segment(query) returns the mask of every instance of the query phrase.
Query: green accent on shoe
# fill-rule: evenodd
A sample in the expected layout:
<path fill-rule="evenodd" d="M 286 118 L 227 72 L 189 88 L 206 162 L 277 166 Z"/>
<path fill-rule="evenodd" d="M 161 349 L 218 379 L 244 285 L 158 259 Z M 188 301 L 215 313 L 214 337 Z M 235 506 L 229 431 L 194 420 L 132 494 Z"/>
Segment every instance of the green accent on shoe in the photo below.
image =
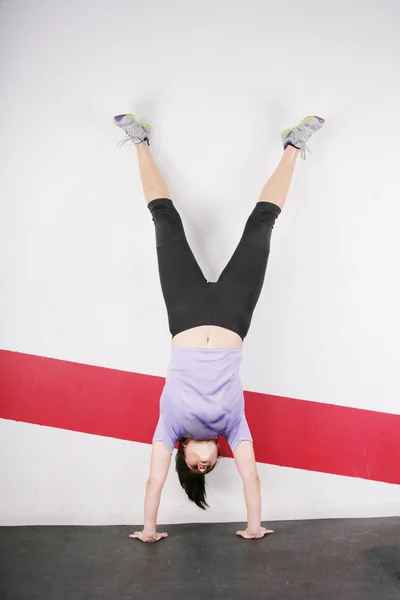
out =
<path fill-rule="evenodd" d="M 306 151 L 311 153 L 306 144 L 311 135 L 323 127 L 325 121 L 323 118 L 316 116 L 306 116 L 297 126 L 283 130 L 280 135 L 285 150 L 290 145 L 300 150 L 301 150 L 301 158 L 306 159 Z"/>

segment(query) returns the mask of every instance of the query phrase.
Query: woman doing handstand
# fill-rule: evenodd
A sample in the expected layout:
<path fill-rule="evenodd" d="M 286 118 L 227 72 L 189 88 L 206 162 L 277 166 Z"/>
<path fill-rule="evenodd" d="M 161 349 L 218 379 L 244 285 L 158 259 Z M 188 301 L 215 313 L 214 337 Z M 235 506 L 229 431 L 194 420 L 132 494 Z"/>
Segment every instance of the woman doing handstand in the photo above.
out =
<path fill-rule="evenodd" d="M 132 114 L 114 116 L 114 123 L 122 128 L 136 147 L 144 195 L 154 222 L 160 282 L 167 310 L 172 342 L 171 358 L 160 402 L 160 414 L 153 440 L 150 472 L 146 487 L 143 531 L 131 535 L 145 542 L 154 542 L 168 535 L 155 530 L 162 489 L 168 473 L 172 453 L 177 442 L 176 468 L 180 482 L 190 500 L 206 509 L 205 477 L 216 465 L 218 458 L 218 435 L 225 437 L 232 451 L 237 468 L 243 480 L 247 517 L 247 529 L 236 533 L 247 539 L 261 538 L 271 531 L 261 527 L 261 493 L 251 435 L 245 416 L 243 391 L 239 373 L 242 357 L 242 346 L 249 329 L 253 313 L 262 290 L 269 254 L 272 229 L 286 201 L 298 155 L 304 157 L 309 137 L 323 126 L 324 119 L 314 116 L 306 118 L 297 126 L 281 133 L 284 151 L 276 170 L 264 186 L 254 209 L 248 219 L 238 246 L 217 282 L 207 282 L 188 244 L 179 214 L 171 199 L 168 188 L 155 163 L 149 147 L 151 127 L 138 121 Z"/>

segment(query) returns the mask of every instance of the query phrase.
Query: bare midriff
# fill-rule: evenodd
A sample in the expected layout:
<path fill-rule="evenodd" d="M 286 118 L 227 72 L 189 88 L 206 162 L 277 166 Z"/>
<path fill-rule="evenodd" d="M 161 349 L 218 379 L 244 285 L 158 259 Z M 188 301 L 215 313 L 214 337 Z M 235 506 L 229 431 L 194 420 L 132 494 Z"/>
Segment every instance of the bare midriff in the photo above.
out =
<path fill-rule="evenodd" d="M 243 344 L 241 337 L 233 331 L 218 326 L 210 325 L 211 326 L 205 325 L 186 330 L 176 335 L 172 340 L 172 347 L 226 348 L 241 348 Z"/>

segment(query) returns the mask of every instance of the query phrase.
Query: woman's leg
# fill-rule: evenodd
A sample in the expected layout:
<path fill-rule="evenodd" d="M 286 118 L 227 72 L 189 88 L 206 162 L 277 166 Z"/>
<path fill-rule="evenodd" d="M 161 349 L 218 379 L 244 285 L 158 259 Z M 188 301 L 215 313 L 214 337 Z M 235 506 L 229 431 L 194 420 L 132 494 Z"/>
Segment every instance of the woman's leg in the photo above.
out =
<path fill-rule="evenodd" d="M 285 203 L 290 187 L 297 159 L 300 151 L 290 146 L 285 150 L 278 166 L 263 188 L 256 206 L 247 221 L 241 240 L 231 259 L 222 273 L 216 285 L 215 296 L 215 324 L 233 330 L 244 339 L 248 332 L 254 310 L 257 304 L 263 285 L 269 256 L 271 235 L 276 219 L 279 215 Z"/>
<path fill-rule="evenodd" d="M 210 295 L 206 280 L 196 260 L 188 243 L 181 218 L 171 199 L 168 187 L 157 166 L 147 142 L 136 144 L 142 185 L 146 202 L 152 216 L 155 227 L 157 253 L 159 274 L 162 291 L 167 310 L 170 330 L 172 337 L 185 330 L 197 325 L 199 321 L 203 324 L 211 310 Z"/>
<path fill-rule="evenodd" d="M 277 205 L 282 209 L 285 203 L 290 188 L 295 167 L 300 150 L 289 145 L 284 152 L 281 161 L 273 174 L 265 184 L 261 192 L 259 199 L 260 202 L 269 202 Z"/>
<path fill-rule="evenodd" d="M 135 144 L 137 151 L 142 185 L 145 198 L 147 204 L 153 200 L 161 198 L 169 199 L 170 197 L 168 186 L 161 174 L 155 162 L 147 142 Z"/>

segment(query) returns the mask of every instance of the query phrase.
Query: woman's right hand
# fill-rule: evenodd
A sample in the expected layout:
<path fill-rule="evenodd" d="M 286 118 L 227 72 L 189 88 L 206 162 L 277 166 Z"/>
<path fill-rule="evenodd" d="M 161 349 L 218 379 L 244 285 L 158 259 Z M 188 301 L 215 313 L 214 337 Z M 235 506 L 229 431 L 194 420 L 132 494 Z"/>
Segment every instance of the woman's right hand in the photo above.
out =
<path fill-rule="evenodd" d="M 161 533 L 154 532 L 149 534 L 143 531 L 138 531 L 131 534 L 128 536 L 131 538 L 136 538 L 142 541 L 143 542 L 156 542 L 160 540 L 162 538 L 168 537 L 168 533 L 165 532 Z"/>

